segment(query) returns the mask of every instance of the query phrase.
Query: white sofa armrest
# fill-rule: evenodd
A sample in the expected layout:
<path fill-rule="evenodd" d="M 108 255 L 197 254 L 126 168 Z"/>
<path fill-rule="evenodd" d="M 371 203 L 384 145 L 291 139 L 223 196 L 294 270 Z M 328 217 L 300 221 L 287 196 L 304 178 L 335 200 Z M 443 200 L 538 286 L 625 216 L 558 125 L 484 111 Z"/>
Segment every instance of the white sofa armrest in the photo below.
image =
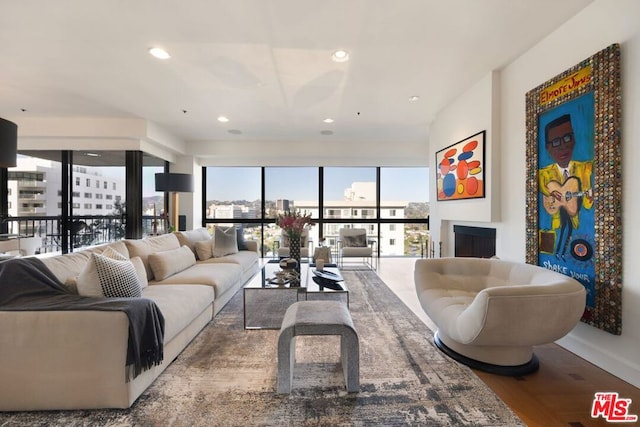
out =
<path fill-rule="evenodd" d="M 125 312 L 90 311 L 0 311 L 0 402 L 0 411 L 40 409 L 44 408 L 63 409 L 102 407 L 128 407 L 130 403 L 128 385 L 125 380 L 129 320 Z"/>
<path fill-rule="evenodd" d="M 254 240 L 246 240 L 245 243 L 248 251 L 258 252 L 258 241 Z"/>
<path fill-rule="evenodd" d="M 549 284 L 501 286 L 482 290 L 458 318 L 458 330 L 461 335 L 461 342 L 477 345 L 522 345 L 526 343 L 537 345 L 555 341 L 571 331 L 582 315 L 587 293 L 579 283 L 567 277 L 567 280 Z"/>

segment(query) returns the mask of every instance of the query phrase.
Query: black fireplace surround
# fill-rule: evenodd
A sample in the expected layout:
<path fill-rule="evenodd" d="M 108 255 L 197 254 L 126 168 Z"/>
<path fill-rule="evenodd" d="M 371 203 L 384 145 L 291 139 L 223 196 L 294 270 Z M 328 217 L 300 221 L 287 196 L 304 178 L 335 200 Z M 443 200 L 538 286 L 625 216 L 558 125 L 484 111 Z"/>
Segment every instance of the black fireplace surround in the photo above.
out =
<path fill-rule="evenodd" d="M 496 236 L 496 230 L 492 228 L 472 227 L 466 226 L 454 225 L 453 228 L 455 236 L 455 257 L 467 257 L 490 258 L 496 254 L 495 248 Z"/>

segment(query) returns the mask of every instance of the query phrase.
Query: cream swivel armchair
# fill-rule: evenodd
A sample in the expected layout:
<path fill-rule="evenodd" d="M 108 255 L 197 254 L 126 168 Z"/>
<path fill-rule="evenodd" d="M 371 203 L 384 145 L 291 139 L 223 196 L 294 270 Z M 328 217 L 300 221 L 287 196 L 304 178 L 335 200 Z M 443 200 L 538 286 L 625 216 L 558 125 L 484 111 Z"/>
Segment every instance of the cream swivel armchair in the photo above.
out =
<path fill-rule="evenodd" d="M 450 357 L 471 367 L 496 374 L 518 376 L 534 372 L 538 367 L 538 359 L 533 353 L 533 346 L 552 342 L 561 338 L 573 329 L 582 316 L 586 301 L 586 292 L 584 286 L 570 277 L 533 265 L 494 259 L 466 258 L 444 258 L 440 259 L 421 259 L 416 261 L 414 275 L 417 296 L 425 313 L 436 324 L 438 329 L 434 337 L 435 344 Z"/>
<path fill-rule="evenodd" d="M 372 239 L 368 239 L 366 229 L 362 228 L 342 228 L 339 230 L 338 249 L 338 262 L 341 269 L 344 265 L 344 258 L 360 258 L 368 268 L 375 270 L 376 269 L 374 265 L 374 252 L 376 241 Z"/>
<path fill-rule="evenodd" d="M 312 245 L 312 241 L 309 238 L 309 232 L 306 228 L 302 233 L 301 237 L 300 248 L 300 255 L 301 259 L 309 259 L 310 253 L 310 246 Z M 282 234 L 278 243 L 279 245 L 277 249 L 278 259 L 288 258 L 290 253 L 289 246 L 289 237 L 283 234 Z"/>

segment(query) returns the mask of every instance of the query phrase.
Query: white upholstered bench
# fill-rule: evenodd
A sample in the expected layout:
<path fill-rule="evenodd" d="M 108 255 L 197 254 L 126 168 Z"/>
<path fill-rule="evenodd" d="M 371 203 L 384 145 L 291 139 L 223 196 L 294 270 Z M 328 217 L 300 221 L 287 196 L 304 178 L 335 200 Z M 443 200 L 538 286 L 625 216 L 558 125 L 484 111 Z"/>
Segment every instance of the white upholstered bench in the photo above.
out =
<path fill-rule="evenodd" d="M 341 355 L 341 362 L 348 392 L 359 392 L 359 339 L 346 304 L 336 301 L 300 301 L 291 305 L 287 310 L 282 323 L 278 343 L 278 393 L 290 393 L 292 388 L 293 372 L 295 364 L 295 337 L 303 335 L 340 335 Z"/>

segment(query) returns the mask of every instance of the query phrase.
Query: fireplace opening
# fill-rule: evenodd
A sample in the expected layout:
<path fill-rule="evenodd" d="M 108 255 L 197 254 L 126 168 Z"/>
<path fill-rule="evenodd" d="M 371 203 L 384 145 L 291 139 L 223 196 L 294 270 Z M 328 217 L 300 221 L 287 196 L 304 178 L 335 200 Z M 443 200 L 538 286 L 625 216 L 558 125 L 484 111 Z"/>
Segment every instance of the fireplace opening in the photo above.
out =
<path fill-rule="evenodd" d="M 455 257 L 468 257 L 489 258 L 495 255 L 496 230 L 492 228 L 473 227 L 454 225 L 455 243 Z"/>

